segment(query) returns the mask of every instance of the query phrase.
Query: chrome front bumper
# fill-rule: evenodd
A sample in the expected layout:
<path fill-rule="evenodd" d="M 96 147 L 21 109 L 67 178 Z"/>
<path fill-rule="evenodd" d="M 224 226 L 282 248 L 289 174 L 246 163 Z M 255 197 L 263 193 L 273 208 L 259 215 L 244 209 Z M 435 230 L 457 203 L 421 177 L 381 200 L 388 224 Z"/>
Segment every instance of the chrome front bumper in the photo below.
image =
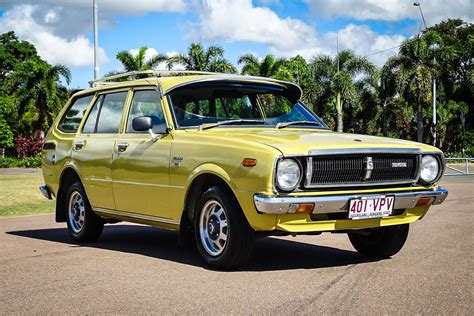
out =
<path fill-rule="evenodd" d="M 302 197 L 280 197 L 276 196 L 272 197 L 258 194 L 254 195 L 254 202 L 258 212 L 268 214 L 280 214 L 295 213 L 299 204 L 314 203 L 313 214 L 322 214 L 343 212 L 347 211 L 348 207 L 349 201 L 353 199 L 357 199 L 362 197 L 395 196 L 394 209 L 405 209 L 414 208 L 421 198 L 430 198 L 430 200 L 426 205 L 435 205 L 443 203 L 449 193 L 444 187 L 439 187 L 431 190 L 408 192 L 400 192 L 377 194 L 364 194 L 344 195 L 324 196 Z"/>

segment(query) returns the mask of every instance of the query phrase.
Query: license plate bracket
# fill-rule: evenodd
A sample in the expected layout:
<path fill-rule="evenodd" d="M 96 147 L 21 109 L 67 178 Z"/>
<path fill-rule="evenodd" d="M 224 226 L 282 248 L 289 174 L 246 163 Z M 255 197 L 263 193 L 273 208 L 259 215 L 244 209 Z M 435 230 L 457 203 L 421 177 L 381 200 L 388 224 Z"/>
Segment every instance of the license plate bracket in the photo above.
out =
<path fill-rule="evenodd" d="M 389 196 L 381 195 L 379 196 L 364 196 L 355 199 L 349 200 L 348 214 L 348 218 L 355 220 L 362 219 L 379 218 L 392 215 L 395 200 L 395 196 Z"/>

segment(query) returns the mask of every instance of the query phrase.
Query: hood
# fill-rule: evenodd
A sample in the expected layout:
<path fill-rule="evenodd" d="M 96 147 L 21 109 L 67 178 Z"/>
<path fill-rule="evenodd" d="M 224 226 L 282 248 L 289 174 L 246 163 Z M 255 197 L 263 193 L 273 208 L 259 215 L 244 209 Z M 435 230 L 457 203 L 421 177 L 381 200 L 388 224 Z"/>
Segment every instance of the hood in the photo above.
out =
<path fill-rule="evenodd" d="M 326 130 L 304 129 L 276 129 L 262 128 L 258 129 L 224 128 L 214 128 L 203 132 L 230 139 L 236 138 L 240 140 L 250 141 L 268 145 L 281 151 L 284 156 L 291 155 L 307 155 L 311 150 L 326 149 L 355 149 L 359 148 L 384 149 L 419 149 L 423 151 L 438 152 L 439 150 L 434 147 L 425 144 L 409 141 L 390 138 L 354 134 L 340 133 Z"/>

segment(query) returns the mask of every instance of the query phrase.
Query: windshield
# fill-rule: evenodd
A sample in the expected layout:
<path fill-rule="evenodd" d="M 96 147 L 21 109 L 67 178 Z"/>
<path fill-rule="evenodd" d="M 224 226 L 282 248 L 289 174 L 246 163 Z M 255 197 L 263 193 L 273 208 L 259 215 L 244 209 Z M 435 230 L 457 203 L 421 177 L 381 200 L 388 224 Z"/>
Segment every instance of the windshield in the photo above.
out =
<path fill-rule="evenodd" d="M 297 100 L 291 100 L 292 96 L 286 92 L 285 88 L 278 85 L 256 85 L 237 83 L 239 84 L 208 84 L 191 85 L 172 91 L 169 96 L 178 128 L 192 128 L 214 123 L 225 122 L 225 124 L 218 124 L 214 126 L 230 127 L 228 125 L 249 126 L 277 126 L 278 124 L 296 122 L 288 127 L 322 128 L 327 128 L 325 124 L 313 113 Z M 313 122 L 316 124 L 310 124 L 306 122 Z"/>

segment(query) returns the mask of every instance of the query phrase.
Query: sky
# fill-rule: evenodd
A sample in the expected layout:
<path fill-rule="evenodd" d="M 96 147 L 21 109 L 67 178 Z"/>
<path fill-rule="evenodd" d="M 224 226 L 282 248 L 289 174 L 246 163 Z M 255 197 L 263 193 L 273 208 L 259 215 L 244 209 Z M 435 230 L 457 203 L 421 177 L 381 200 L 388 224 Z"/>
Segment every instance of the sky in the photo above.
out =
<path fill-rule="evenodd" d="M 237 60 L 242 53 L 251 53 L 262 59 L 267 53 L 280 57 L 291 57 L 299 54 L 308 60 L 320 54 L 334 55 L 338 49 L 351 49 L 380 66 L 392 55 L 397 53 L 397 47 L 405 40 L 417 34 L 422 26 L 419 8 L 413 5 L 413 0 L 295 0 L 291 1 L 277 0 L 97 0 L 99 21 L 99 59 L 100 75 L 116 70 L 122 70 L 122 65 L 114 58 L 118 52 L 124 50 L 134 53 L 142 46 L 148 46 L 147 57 L 159 52 L 170 56 L 185 52 L 191 42 L 200 42 L 205 46 L 217 44 L 225 48 L 225 57 L 238 67 Z M 51 64 L 62 64 L 70 68 L 72 75 L 71 88 L 86 88 L 93 77 L 93 49 L 92 0 L 0 0 L 0 33 L 14 31 L 21 40 L 27 40 L 35 45 L 40 56 Z M 448 18 L 459 18 L 474 23 L 474 0 L 419 0 L 428 27 Z"/>

